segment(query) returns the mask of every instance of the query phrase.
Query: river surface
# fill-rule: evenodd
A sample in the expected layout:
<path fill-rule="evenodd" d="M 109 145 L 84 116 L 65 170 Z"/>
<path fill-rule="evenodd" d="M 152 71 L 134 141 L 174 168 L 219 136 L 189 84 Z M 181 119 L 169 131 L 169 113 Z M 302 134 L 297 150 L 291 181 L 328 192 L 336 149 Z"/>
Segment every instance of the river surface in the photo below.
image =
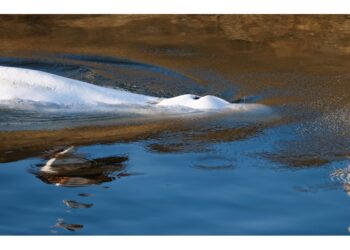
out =
<path fill-rule="evenodd" d="M 17 28 L 23 32 L 26 23 L 32 23 L 26 37 L 8 36 L 1 44 L 0 65 L 35 69 L 112 88 L 119 88 L 146 95 L 170 97 L 182 94 L 215 95 L 230 101 L 265 104 L 271 107 L 277 116 L 272 119 L 243 119 L 230 115 L 199 117 L 168 117 L 151 119 L 146 116 L 125 114 L 114 110 L 90 112 L 43 111 L 37 108 L 15 109 L 4 106 L 0 109 L 0 234 L 5 235 L 348 235 L 350 230 L 350 106 L 349 98 L 350 80 L 348 56 L 331 51 L 315 53 L 313 44 L 303 44 L 303 51 L 296 50 L 294 45 L 282 43 L 275 49 L 250 41 L 230 40 L 215 29 L 200 31 L 158 28 L 165 24 L 153 21 L 154 26 L 141 22 L 129 26 L 129 37 L 115 37 L 108 28 L 88 30 L 58 26 L 45 32 L 35 19 L 19 20 Z M 59 159 L 55 171 L 43 171 L 53 158 Z M 132 30 L 143 30 L 136 35 Z M 142 24 L 148 27 L 144 32 Z"/>

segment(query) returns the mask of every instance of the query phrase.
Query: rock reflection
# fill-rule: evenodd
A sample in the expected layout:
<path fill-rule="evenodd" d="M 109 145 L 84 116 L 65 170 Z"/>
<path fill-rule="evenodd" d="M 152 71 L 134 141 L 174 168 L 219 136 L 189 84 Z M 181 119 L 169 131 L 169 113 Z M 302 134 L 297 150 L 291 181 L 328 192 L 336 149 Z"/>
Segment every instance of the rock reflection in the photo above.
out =
<path fill-rule="evenodd" d="M 82 203 L 72 200 L 63 200 L 63 202 L 67 207 L 75 209 L 80 208 L 90 208 L 94 205 L 92 203 L 86 204 L 88 203 Z"/>
<path fill-rule="evenodd" d="M 44 160 L 43 163 L 36 165 L 32 172 L 44 183 L 67 187 L 80 187 L 90 185 L 94 185 L 102 184 L 106 182 L 110 182 L 118 178 L 131 175 L 125 171 L 126 166 L 125 163 L 129 158 L 126 156 L 115 156 L 99 158 L 90 158 L 86 155 L 77 152 L 75 146 L 69 147 L 61 147 L 52 149 L 42 156 Z M 78 230 L 82 230 L 84 226 L 83 224 L 76 224 L 66 223 L 63 219 L 59 218 L 53 228 L 62 228 L 68 231 L 74 232 Z M 63 202 L 68 208 L 75 209 L 91 208 L 95 205 L 92 203 L 85 203 L 74 200 L 65 199 Z M 93 195 L 90 193 L 78 193 L 78 196 L 83 197 L 89 197 Z M 51 231 L 51 233 L 58 233 L 55 231 Z"/>
<path fill-rule="evenodd" d="M 62 185 L 68 187 L 77 187 L 96 184 L 101 184 L 106 182 L 110 182 L 118 178 L 131 175 L 125 172 L 125 163 L 129 158 L 126 156 L 118 156 L 90 159 L 75 152 L 75 147 L 68 147 L 70 148 L 53 150 L 46 156 L 47 160 L 45 163 L 37 165 L 40 169 L 34 173 L 39 179 L 48 184 Z"/>
<path fill-rule="evenodd" d="M 88 197 L 93 196 L 93 194 L 87 193 L 79 193 L 78 196 L 84 197 Z"/>
<path fill-rule="evenodd" d="M 269 153 L 265 152 L 264 151 L 263 156 L 270 160 L 271 160 L 292 168 L 301 168 L 318 167 L 322 166 L 331 162 L 331 159 L 329 155 L 327 160 L 326 155 L 316 154 L 305 154 L 294 152 L 280 151 L 282 152 L 274 153 Z"/>
<path fill-rule="evenodd" d="M 55 223 L 54 228 L 62 228 L 69 231 L 75 231 L 83 229 L 84 226 L 80 224 L 71 224 L 65 223 L 63 219 L 58 219 L 56 225 Z"/>

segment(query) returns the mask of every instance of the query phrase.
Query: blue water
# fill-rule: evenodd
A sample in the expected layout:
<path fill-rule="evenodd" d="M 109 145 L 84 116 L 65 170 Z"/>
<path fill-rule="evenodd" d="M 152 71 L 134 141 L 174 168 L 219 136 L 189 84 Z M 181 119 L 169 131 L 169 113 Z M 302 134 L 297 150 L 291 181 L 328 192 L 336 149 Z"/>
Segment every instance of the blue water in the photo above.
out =
<path fill-rule="evenodd" d="M 1 207 L 0 232 L 5 235 L 18 234 L 103 234 L 111 235 L 138 234 L 154 234 L 158 235 L 169 234 L 224 234 L 347 234 L 350 221 L 349 213 L 350 199 L 340 186 L 330 180 L 329 175 L 333 168 L 340 168 L 347 165 L 345 161 L 327 165 L 321 168 L 305 169 L 294 171 L 256 156 L 257 153 L 266 151 L 276 138 L 275 132 L 267 130 L 254 138 L 247 140 L 209 145 L 208 151 L 191 153 L 158 153 L 148 150 L 149 140 L 135 143 L 104 145 L 97 145 L 79 148 L 79 153 L 85 153 L 94 158 L 123 154 L 129 157 L 124 171 L 131 175 L 117 178 L 113 181 L 84 187 L 65 187 L 45 184 L 29 172 L 31 166 L 41 162 L 41 158 L 33 158 L 9 163 L 1 164 L 0 174 L 1 178 Z M 213 168 L 205 169 L 196 166 L 204 163 L 200 160 L 204 157 L 214 157 L 214 162 L 225 159 L 226 167 L 218 169 Z M 80 230 L 72 231 L 54 227 L 59 218 L 70 224 L 78 224 L 84 227 Z M 94 204 L 89 208 L 68 208 L 62 200 L 72 200 L 83 203 Z M 78 194 L 90 194 L 86 198 Z M 215 166 L 212 161 L 208 166 Z"/>
<path fill-rule="evenodd" d="M 7 152 L 2 151 L 0 167 L 0 234 L 6 235 L 279 235 L 348 234 L 350 225 L 350 198 L 346 192 L 347 183 L 339 178 L 330 178 L 336 169 L 345 169 L 350 163 L 346 156 L 347 134 L 341 128 L 339 120 L 330 119 L 332 113 L 326 112 L 318 115 L 303 106 L 298 107 L 300 116 L 295 116 L 295 107 L 287 103 L 274 106 L 281 116 L 279 122 L 238 124 L 229 119 L 218 120 L 212 124 L 201 121 L 182 130 L 169 130 L 149 136 L 122 141 L 81 143 L 68 143 L 62 140 L 62 149 L 75 145 L 75 151 L 67 158 L 91 162 L 100 160 L 102 165 L 90 167 L 88 172 L 71 171 L 67 173 L 45 174 L 39 170 L 52 156 L 48 156 L 56 147 L 42 147 L 33 151 L 19 147 Z M 153 84 L 169 95 L 190 91 L 197 93 L 211 91 L 188 78 L 161 68 L 157 69 L 141 64 L 134 64 L 127 72 L 114 67 L 113 72 L 125 72 L 123 85 L 107 79 L 107 73 L 101 74 L 102 85 L 125 86 L 133 87 L 128 77 L 131 71 L 145 81 L 139 81 L 138 92 L 150 94 L 157 89 L 147 89 L 145 71 L 160 82 Z M 44 124 L 49 130 L 56 122 L 55 117 L 47 117 L 42 120 L 24 115 L 15 119 L 20 123 L 29 118 L 28 124 L 15 126 L 13 130 L 33 129 Z M 63 66 L 54 68 L 30 62 L 31 68 L 78 77 L 77 69 Z M 221 83 L 225 86 L 221 94 L 236 92 L 238 87 L 234 84 Z M 8 111 L 2 111 L 0 125 L 14 118 Z M 21 59 L 1 59 L 1 65 L 18 65 Z M 110 166 L 105 160 L 109 157 L 124 157 L 121 162 Z M 178 87 L 171 84 L 175 79 L 184 81 Z M 89 62 L 100 63 L 96 58 L 84 58 Z M 263 100 L 270 98 L 269 94 L 256 99 Z M 131 62 L 117 61 L 124 67 Z M 70 119 L 66 117 L 64 126 L 69 126 Z M 114 61 L 106 60 L 105 64 L 118 64 Z M 10 132 L 3 128 L 2 135 Z M 82 58 L 69 56 L 70 60 Z M 2 141 L 3 146 L 11 141 Z M 119 74 L 118 81 L 123 82 Z"/>

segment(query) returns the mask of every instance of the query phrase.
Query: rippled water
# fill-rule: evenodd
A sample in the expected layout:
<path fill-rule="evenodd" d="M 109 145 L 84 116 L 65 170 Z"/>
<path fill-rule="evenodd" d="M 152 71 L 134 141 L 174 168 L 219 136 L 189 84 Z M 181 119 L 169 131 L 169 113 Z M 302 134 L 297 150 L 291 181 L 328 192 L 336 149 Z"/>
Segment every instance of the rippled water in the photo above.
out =
<path fill-rule="evenodd" d="M 52 52 L 4 52 L 0 59 L 0 65 L 35 69 L 112 88 L 121 88 L 141 94 L 169 97 L 186 93 L 217 95 L 230 101 L 263 103 L 271 106 L 278 115 L 278 119 L 257 120 L 225 115 L 202 117 L 162 117 L 155 119 L 108 110 L 92 112 L 73 112 L 11 109 L 2 106 L 0 111 L 0 234 L 7 235 L 54 235 L 105 234 L 109 235 L 198 234 L 278 234 L 348 234 L 350 229 L 350 177 L 349 162 L 350 129 L 348 93 L 350 78 L 344 58 L 311 55 L 303 57 L 281 58 L 269 52 L 261 52 L 259 48 L 250 49 L 240 43 L 229 43 L 221 37 L 213 43 L 195 40 L 189 45 L 174 38 L 177 45 L 160 45 L 155 42 L 142 43 L 137 41 L 128 46 L 142 55 L 138 60 L 125 57 L 128 51 L 108 53 L 92 49 L 79 53 L 70 53 L 58 46 Z"/>

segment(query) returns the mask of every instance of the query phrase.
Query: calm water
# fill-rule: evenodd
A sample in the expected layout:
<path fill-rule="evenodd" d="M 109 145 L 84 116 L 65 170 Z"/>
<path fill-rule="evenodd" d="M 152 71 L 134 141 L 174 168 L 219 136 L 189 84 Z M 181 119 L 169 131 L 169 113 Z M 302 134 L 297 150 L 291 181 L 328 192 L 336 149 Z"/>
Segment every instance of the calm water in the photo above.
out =
<path fill-rule="evenodd" d="M 124 89 L 143 94 L 168 97 L 186 93 L 216 95 L 231 101 L 239 99 L 243 102 L 263 103 L 272 107 L 279 119 L 247 120 L 232 116 L 219 116 L 203 118 L 149 119 L 135 115 L 131 117 L 114 111 L 89 113 L 43 112 L 37 109 L 17 110 L 0 107 L 0 234 L 5 235 L 198 235 L 272 235 L 311 235 L 315 234 L 348 235 L 350 228 L 350 162 L 349 156 L 350 134 L 350 105 L 348 95 L 350 79 L 344 58 L 311 55 L 297 58 L 282 58 L 264 53 L 258 55 L 244 44 L 229 44 L 221 38 L 220 43 L 206 43 L 197 40 L 190 44 L 162 45 L 135 42 L 128 48 L 140 52 L 140 60 L 126 58 L 127 50 L 113 53 L 99 52 L 95 49 L 79 53 L 69 53 L 56 47 L 55 52 L 4 52 L 0 58 L 0 65 L 12 66 L 36 69 L 104 86 Z M 43 172 L 47 163 L 65 149 L 70 152 L 59 157 L 61 162 L 55 172 Z"/>

